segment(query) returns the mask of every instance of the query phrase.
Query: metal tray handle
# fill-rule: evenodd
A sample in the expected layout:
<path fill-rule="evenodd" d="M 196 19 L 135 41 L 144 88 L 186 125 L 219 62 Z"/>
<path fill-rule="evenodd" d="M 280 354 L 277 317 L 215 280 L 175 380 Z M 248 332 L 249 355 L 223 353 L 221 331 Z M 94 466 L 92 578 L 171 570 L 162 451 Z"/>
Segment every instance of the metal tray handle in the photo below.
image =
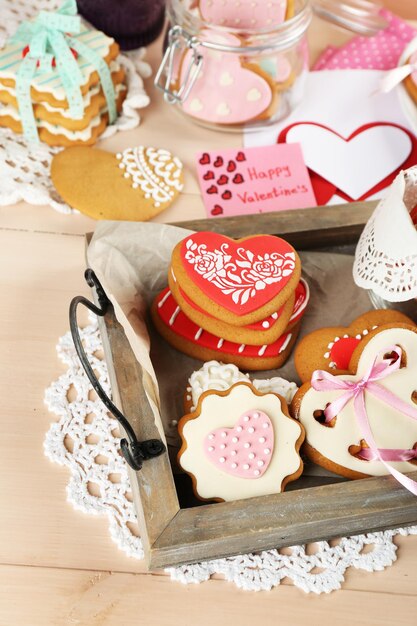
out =
<path fill-rule="evenodd" d="M 139 471 L 142 467 L 144 461 L 160 455 L 167 450 L 164 444 L 160 439 L 152 439 L 141 442 L 138 441 L 135 433 L 129 421 L 115 405 L 106 393 L 97 378 L 85 352 L 79 332 L 77 320 L 77 307 L 81 304 L 100 317 L 105 315 L 111 304 L 93 270 L 87 269 L 85 273 L 86 282 L 91 288 L 95 288 L 99 305 L 98 307 L 83 296 L 74 297 L 70 304 L 69 313 L 70 329 L 75 348 L 83 368 L 93 388 L 107 409 L 118 421 L 126 433 L 127 439 L 122 437 L 120 444 L 122 453 L 126 461 L 134 470 Z"/>

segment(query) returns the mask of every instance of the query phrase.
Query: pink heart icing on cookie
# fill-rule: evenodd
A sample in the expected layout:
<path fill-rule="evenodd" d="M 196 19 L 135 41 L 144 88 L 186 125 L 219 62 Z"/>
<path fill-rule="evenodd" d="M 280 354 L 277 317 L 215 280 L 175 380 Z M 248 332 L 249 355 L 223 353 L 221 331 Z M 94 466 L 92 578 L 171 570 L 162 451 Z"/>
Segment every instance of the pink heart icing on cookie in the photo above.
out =
<path fill-rule="evenodd" d="M 272 93 L 270 84 L 259 74 L 249 69 L 244 68 L 240 63 L 238 55 L 211 50 L 202 47 L 199 51 L 203 58 L 202 66 L 197 79 L 182 106 L 184 111 L 192 116 L 209 122 L 223 124 L 233 124 L 240 123 L 256 118 L 268 109 L 272 101 Z M 194 52 L 190 49 L 185 55 L 182 65 L 181 82 L 185 81 L 185 74 L 189 65 L 192 61 Z M 225 36 L 220 43 L 230 43 Z M 240 45 L 239 39 L 237 45 Z"/>
<path fill-rule="evenodd" d="M 267 471 L 274 449 L 274 433 L 271 421 L 267 414 L 256 409 L 245 412 L 239 419 L 234 428 L 219 428 L 210 432 L 204 439 L 204 451 L 209 460 L 218 468 L 236 477 L 254 479 L 260 478 Z"/>
<path fill-rule="evenodd" d="M 229 27 L 250 29 L 252 28 L 261 29 L 282 23 L 286 16 L 287 0 L 271 0 L 267 2 L 264 0 L 242 0 L 238 3 L 230 2 L 225 2 L 222 0 L 200 0 L 199 8 L 203 19 L 210 23 Z"/>

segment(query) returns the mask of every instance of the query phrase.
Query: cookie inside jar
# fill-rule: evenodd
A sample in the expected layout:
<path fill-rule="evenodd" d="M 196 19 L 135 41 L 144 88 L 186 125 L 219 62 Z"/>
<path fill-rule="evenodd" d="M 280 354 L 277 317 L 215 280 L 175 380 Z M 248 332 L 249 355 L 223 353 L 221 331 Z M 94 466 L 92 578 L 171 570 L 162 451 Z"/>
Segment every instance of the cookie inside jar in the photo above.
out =
<path fill-rule="evenodd" d="M 170 26 L 165 39 L 163 60 L 155 79 L 155 85 L 163 91 L 165 100 L 197 123 L 218 130 L 238 131 L 242 128 L 253 129 L 273 123 L 289 114 L 302 98 L 304 78 L 308 69 L 308 55 L 306 32 L 311 20 L 311 10 L 307 0 L 276 0 L 269 2 L 241 0 L 238 12 L 234 3 L 225 3 L 220 0 L 169 0 L 167 9 Z"/>

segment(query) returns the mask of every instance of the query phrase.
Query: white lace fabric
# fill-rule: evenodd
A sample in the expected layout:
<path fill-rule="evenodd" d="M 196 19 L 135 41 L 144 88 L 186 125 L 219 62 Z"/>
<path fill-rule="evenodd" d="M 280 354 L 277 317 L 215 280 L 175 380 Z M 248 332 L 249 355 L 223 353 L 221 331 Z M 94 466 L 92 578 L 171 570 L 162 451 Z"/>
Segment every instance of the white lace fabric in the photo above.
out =
<path fill-rule="evenodd" d="M 400 173 L 392 184 L 386 197 L 380 202 L 366 225 L 357 245 L 353 270 L 353 276 L 357 285 L 366 289 L 372 290 L 378 295 L 389 302 L 400 302 L 417 298 L 417 231 L 410 217 L 410 213 L 417 205 L 417 165 Z"/>
<path fill-rule="evenodd" d="M 101 401 L 97 399 L 77 357 L 70 333 L 60 339 L 57 347 L 58 355 L 67 368 L 66 372 L 46 390 L 45 401 L 49 409 L 58 416 L 58 420 L 52 424 L 45 437 L 44 446 L 45 453 L 50 460 L 70 468 L 70 477 L 67 488 L 68 501 L 78 510 L 88 513 L 107 515 L 112 539 L 129 557 L 143 559 L 142 543 L 136 533 L 137 519 L 131 495 L 126 463 L 119 453 L 118 422 L 107 413 Z M 350 567 L 370 572 L 382 570 L 395 562 L 397 549 L 393 540 L 396 534 L 417 534 L 417 526 L 355 536 L 330 542 L 323 541 L 315 543 L 313 550 L 300 546 L 232 557 L 167 569 L 172 579 L 184 583 L 202 583 L 217 573 L 240 588 L 253 591 L 271 590 L 287 577 L 304 592 L 326 593 L 339 589 L 343 583 L 346 570 Z M 102 346 L 96 318 L 91 316 L 89 325 L 80 330 L 85 351 L 104 389 L 110 393 L 106 364 L 100 357 Z M 372 546 L 371 551 L 364 551 L 365 546 Z"/>
<path fill-rule="evenodd" d="M 23 201 L 33 205 L 48 205 L 62 213 L 76 213 L 57 193 L 50 178 L 50 164 L 54 154 L 62 149 L 42 143 L 38 146 L 30 146 L 21 134 L 17 134 L 6 128 L 0 128 L 0 204 L 5 206 Z M 115 123 L 107 127 L 101 138 L 107 138 L 119 131 L 131 130 L 140 124 L 138 109 L 145 107 L 149 104 L 149 98 L 144 88 L 143 79 L 150 76 L 151 68 L 144 60 L 145 48 L 125 54 L 120 54 L 116 59 L 126 70 L 128 91 L 122 110 Z M 14 33 L 21 22 L 35 17 L 40 10 L 54 11 L 62 4 L 61 0 L 0 0 L 0 48 L 4 46 L 10 36 Z"/>

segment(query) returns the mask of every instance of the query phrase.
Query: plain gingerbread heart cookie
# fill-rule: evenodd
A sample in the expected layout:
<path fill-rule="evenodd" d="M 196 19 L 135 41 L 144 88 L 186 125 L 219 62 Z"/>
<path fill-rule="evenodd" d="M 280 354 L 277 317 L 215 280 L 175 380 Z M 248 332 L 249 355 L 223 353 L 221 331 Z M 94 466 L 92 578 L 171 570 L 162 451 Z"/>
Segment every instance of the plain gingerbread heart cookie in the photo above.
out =
<path fill-rule="evenodd" d="M 240 382 L 225 391 L 206 391 L 199 398 L 196 411 L 181 418 L 178 428 L 183 442 L 178 455 L 179 464 L 192 477 L 194 490 L 198 498 L 230 501 L 283 492 L 287 483 L 297 479 L 303 471 L 303 463 L 299 454 L 299 448 L 304 439 L 304 428 L 300 423 L 290 417 L 285 399 L 274 393 L 261 394 L 250 383 Z"/>
<path fill-rule="evenodd" d="M 398 311 L 386 309 L 370 311 L 358 317 L 348 327 L 327 327 L 316 330 L 303 337 L 296 347 L 294 354 L 294 365 L 302 382 L 310 381 L 314 370 L 324 370 L 337 375 L 347 373 L 349 369 L 349 363 L 353 352 L 361 341 L 371 332 L 383 325 L 394 323 L 414 324 L 412 320 Z"/>
<path fill-rule="evenodd" d="M 140 146 L 126 149 L 122 152 L 115 154 L 94 148 L 78 146 L 63 150 L 55 155 L 51 164 L 51 177 L 57 191 L 70 206 L 95 219 L 139 221 L 147 221 L 167 208 L 179 194 L 183 187 L 183 166 L 179 159 L 166 150 Z"/>
<path fill-rule="evenodd" d="M 306 440 L 303 450 L 312 461 L 331 471 L 351 479 L 384 475 L 389 472 L 380 459 L 369 455 L 369 447 L 356 412 L 356 403 L 352 397 L 345 403 L 340 400 L 346 393 L 347 386 L 364 381 L 371 371 L 382 367 L 394 355 L 393 348 L 401 349 L 400 368 L 384 376 L 370 375 L 382 391 L 386 390 L 412 409 L 416 410 L 417 384 L 417 328 L 400 324 L 380 326 L 360 342 L 353 353 L 349 367 L 350 373 L 334 377 L 334 384 L 331 390 L 316 390 L 311 383 L 305 383 L 296 394 L 291 405 L 291 413 L 306 429 Z M 365 388 L 364 402 L 371 433 L 379 450 L 385 453 L 388 460 L 396 453 L 415 450 L 417 446 L 417 423 L 401 409 L 397 408 Z M 416 456 L 410 455 L 407 460 L 390 461 L 390 466 L 401 473 L 416 471 Z M 336 416 L 327 423 L 323 412 L 330 404 L 339 402 L 339 408 Z"/>

